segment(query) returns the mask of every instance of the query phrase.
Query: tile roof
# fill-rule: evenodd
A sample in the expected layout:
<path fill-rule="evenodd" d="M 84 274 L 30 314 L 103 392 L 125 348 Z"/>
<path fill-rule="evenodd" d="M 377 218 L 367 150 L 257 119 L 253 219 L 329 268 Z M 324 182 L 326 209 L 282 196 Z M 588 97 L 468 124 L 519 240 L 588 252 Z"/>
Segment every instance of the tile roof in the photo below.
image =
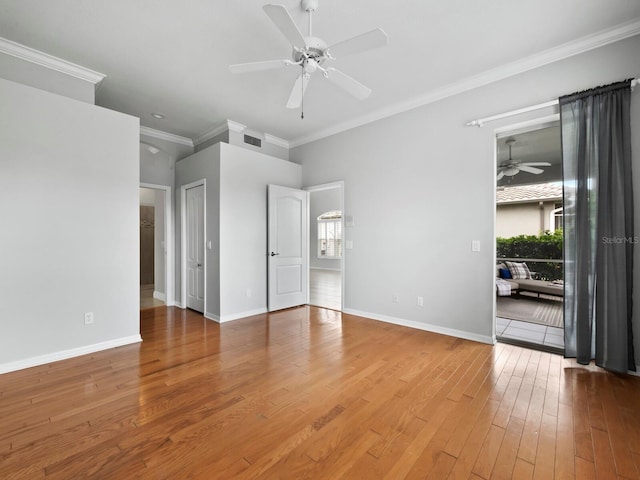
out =
<path fill-rule="evenodd" d="M 499 204 L 521 202 L 535 202 L 539 201 L 561 199 L 563 195 L 561 182 L 551 182 L 549 183 L 512 186 L 498 187 L 496 193 L 496 203 Z"/>

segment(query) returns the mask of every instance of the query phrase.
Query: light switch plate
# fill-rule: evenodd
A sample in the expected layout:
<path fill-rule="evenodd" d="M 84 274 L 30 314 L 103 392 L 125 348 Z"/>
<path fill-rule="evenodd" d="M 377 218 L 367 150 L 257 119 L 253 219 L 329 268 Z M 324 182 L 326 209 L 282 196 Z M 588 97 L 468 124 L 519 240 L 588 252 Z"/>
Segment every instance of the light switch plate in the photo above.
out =
<path fill-rule="evenodd" d="M 472 243 L 472 251 L 475 252 L 480 252 L 480 241 L 478 240 L 473 240 Z"/>

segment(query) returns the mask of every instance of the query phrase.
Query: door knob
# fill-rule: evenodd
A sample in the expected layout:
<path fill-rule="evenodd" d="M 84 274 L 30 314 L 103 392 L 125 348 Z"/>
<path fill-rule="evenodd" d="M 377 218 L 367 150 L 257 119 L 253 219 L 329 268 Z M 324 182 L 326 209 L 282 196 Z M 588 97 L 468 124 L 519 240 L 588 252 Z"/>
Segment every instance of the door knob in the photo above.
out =
<path fill-rule="evenodd" d="M 197 266 L 198 267 L 202 267 L 202 264 L 198 263 Z"/>
<path fill-rule="evenodd" d="M 270 256 L 274 257 L 273 256 L 279 255 L 281 254 L 277 253 L 272 252 L 271 251 Z"/>

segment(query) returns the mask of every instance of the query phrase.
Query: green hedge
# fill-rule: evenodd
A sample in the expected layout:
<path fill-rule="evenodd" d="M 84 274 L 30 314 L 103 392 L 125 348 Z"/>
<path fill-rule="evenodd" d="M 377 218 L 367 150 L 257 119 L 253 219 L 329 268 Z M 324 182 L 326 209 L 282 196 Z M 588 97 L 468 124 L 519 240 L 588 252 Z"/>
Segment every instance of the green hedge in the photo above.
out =
<path fill-rule="evenodd" d="M 562 251 L 563 237 L 561 229 L 553 232 L 546 232 L 539 236 L 533 235 L 520 235 L 515 237 L 507 238 L 498 237 L 496 241 L 497 243 L 497 258 L 499 262 L 501 258 L 526 258 L 549 259 L 563 259 Z M 562 263 L 536 262 L 526 261 L 529 269 L 536 272 L 542 280 L 548 280 L 563 279 L 563 268 Z"/>

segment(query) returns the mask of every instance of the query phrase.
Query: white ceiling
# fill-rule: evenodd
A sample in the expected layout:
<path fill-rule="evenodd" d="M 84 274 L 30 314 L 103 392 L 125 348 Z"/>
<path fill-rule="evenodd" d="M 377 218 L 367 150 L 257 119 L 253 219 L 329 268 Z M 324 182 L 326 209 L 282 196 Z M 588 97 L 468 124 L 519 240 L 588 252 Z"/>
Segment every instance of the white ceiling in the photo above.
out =
<path fill-rule="evenodd" d="M 305 119 L 300 120 L 300 111 L 284 108 L 298 70 L 293 68 L 239 75 L 229 73 L 229 64 L 290 57 L 290 46 L 261 8 L 268 0 L 0 0 L 0 36 L 108 75 L 97 92 L 97 104 L 140 117 L 142 125 L 193 139 L 213 129 L 229 119 L 298 144 L 308 138 L 401 110 L 404 105 L 414 105 L 460 87 L 460 82 L 528 57 L 549 59 L 549 50 L 581 38 L 577 45 L 588 44 L 628 32 L 640 33 L 640 2 L 636 0 L 432 0 L 322 0 L 314 18 L 314 34 L 331 44 L 380 26 L 389 36 L 389 46 L 334 61 L 334 66 L 373 89 L 373 93 L 366 101 L 358 101 L 315 74 L 305 94 Z M 306 16 L 297 0 L 273 0 L 285 5 L 306 35 Z M 168 117 L 162 121 L 152 118 L 151 112 L 162 112 Z M 592 35 L 605 30 L 604 36 Z"/>

